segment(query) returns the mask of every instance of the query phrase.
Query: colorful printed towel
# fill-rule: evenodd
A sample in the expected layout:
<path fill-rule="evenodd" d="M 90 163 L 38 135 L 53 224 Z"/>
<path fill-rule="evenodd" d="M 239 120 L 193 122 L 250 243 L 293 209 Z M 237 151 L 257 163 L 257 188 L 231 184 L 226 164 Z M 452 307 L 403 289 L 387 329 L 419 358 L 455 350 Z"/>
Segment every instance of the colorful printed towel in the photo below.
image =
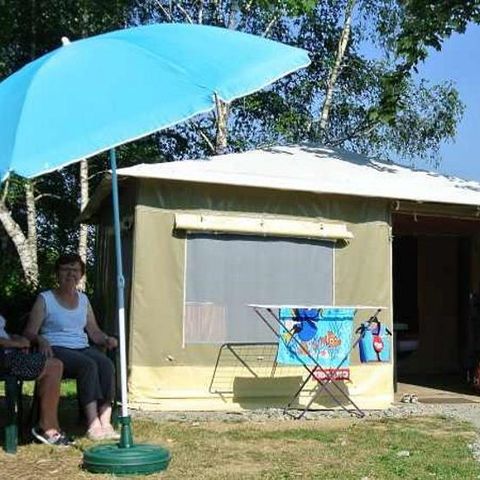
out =
<path fill-rule="evenodd" d="M 287 365 L 314 365 L 316 361 L 323 368 L 328 369 L 349 366 L 352 334 L 355 309 L 351 308 L 303 309 L 295 309 L 281 308 L 280 313 L 281 326 L 277 363 Z"/>

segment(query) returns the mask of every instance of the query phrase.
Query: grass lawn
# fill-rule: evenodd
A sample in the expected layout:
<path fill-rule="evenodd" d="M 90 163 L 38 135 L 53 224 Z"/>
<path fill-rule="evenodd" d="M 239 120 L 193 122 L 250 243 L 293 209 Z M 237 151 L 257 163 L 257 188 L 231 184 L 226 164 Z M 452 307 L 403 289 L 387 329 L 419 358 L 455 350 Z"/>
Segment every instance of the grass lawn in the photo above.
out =
<path fill-rule="evenodd" d="M 219 422 L 159 422 L 140 420 L 133 422 L 137 442 L 158 443 L 168 447 L 174 457 L 166 473 L 153 475 L 147 478 L 201 480 L 212 479 L 335 479 L 350 480 L 427 479 L 451 479 L 466 480 L 480 478 L 480 465 L 473 458 L 468 445 L 476 437 L 471 425 L 440 417 L 413 417 L 405 419 L 369 420 L 341 419 L 329 419 L 314 421 Z M 80 437 L 75 448 L 61 449 L 32 444 L 20 447 L 17 455 L 0 454 L 0 476 L 1 480 L 14 479 L 96 479 L 113 478 L 108 475 L 93 475 L 79 469 L 83 450 L 93 444 Z"/>
<path fill-rule="evenodd" d="M 76 385 L 75 380 L 67 379 L 69 380 L 63 380 L 61 384 L 61 395 L 64 397 L 71 397 L 76 396 Z M 25 381 L 23 385 L 23 394 L 26 396 L 32 396 L 33 394 L 35 381 Z M 4 397 L 5 394 L 4 383 L 0 381 L 0 397 Z"/>

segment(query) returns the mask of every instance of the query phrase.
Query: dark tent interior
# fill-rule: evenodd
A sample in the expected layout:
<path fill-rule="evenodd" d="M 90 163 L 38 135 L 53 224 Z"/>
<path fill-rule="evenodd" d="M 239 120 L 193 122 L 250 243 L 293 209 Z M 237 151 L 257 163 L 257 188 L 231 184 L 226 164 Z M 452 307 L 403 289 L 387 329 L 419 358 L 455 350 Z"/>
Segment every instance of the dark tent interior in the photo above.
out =
<path fill-rule="evenodd" d="M 449 385 L 453 388 L 468 388 L 468 376 L 480 358 L 480 288 L 479 281 L 480 220 L 410 214 L 393 214 L 393 299 L 397 357 L 396 370 L 397 380 L 416 384 L 445 386 Z"/>

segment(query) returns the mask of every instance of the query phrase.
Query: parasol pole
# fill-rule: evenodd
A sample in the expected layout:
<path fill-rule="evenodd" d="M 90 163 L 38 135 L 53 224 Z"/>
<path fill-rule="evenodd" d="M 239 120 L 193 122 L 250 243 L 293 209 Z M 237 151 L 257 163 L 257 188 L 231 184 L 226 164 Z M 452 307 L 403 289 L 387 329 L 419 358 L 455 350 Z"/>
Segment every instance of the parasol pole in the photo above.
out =
<path fill-rule="evenodd" d="M 112 195 L 117 274 L 117 293 L 119 338 L 121 391 L 121 415 L 119 419 L 121 427 L 121 436 L 118 444 L 101 444 L 85 450 L 83 457 L 83 467 L 91 473 L 107 473 L 115 475 L 146 475 L 165 470 L 170 462 L 171 454 L 167 449 L 156 445 L 142 444 L 134 444 L 131 421 L 128 410 L 127 389 L 127 372 L 126 349 L 124 290 L 124 282 L 122 262 L 121 236 L 119 206 L 118 184 L 116 162 L 116 153 L 113 148 L 109 151 L 112 174 Z"/>
<path fill-rule="evenodd" d="M 121 434 L 120 447 L 125 448 L 131 446 L 133 442 L 128 407 L 127 378 L 125 312 L 125 307 L 124 292 L 125 282 L 123 274 L 120 217 L 116 155 L 115 149 L 113 147 L 109 152 L 110 162 L 112 174 L 112 199 L 114 228 L 115 250 L 117 281 L 117 297 L 119 338 L 120 360 L 121 405 L 121 416 L 119 420 L 121 425 Z"/>

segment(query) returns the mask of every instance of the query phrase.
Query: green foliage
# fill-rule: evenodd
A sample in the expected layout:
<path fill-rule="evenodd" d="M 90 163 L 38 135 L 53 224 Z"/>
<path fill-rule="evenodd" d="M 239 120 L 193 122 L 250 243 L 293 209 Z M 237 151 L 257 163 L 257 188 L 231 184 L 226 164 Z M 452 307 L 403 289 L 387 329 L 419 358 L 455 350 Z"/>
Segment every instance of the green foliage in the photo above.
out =
<path fill-rule="evenodd" d="M 0 78 L 13 72 L 28 62 L 47 52 L 60 46 L 62 36 L 66 36 L 73 40 L 112 29 L 124 25 L 127 5 L 131 2 L 118 0 L 38 0 L 34 1 L 2 0 L 0 4 L 0 57 Z"/>
<path fill-rule="evenodd" d="M 424 60 L 428 54 L 428 46 L 440 50 L 444 40 L 449 37 L 455 32 L 464 33 L 469 22 L 480 22 L 480 2 L 476 0 L 451 0 L 447 1 L 423 0 L 405 0 L 403 4 L 405 13 L 402 23 L 402 29 L 397 42 L 397 53 L 405 59 L 407 65 L 414 66 L 420 61 Z"/>
<path fill-rule="evenodd" d="M 2 257 L 0 272 L 0 314 L 6 318 L 8 330 L 12 333 L 21 333 L 26 315 L 29 311 L 32 305 L 37 292 L 29 288 L 25 283 L 19 263 L 18 257 L 9 249 L 1 249 L 9 254 L 8 258 Z"/>
<path fill-rule="evenodd" d="M 257 0 L 256 4 L 258 9 L 268 12 L 283 12 L 288 15 L 296 16 L 313 11 L 316 4 L 316 0 Z M 247 4 L 250 2 L 241 2 Z"/>
<path fill-rule="evenodd" d="M 462 116 L 463 107 L 453 84 L 433 85 L 422 83 L 420 90 L 411 77 L 411 68 L 398 60 L 397 41 L 405 26 L 405 5 L 395 0 L 365 0 L 357 2 L 350 38 L 336 85 L 327 130 L 319 130 L 319 119 L 329 75 L 335 61 L 345 13 L 349 0 L 330 0 L 313 4 L 306 2 L 223 2 L 221 8 L 217 2 L 182 2 L 183 9 L 176 7 L 176 2 L 148 1 L 137 3 L 134 18 L 136 22 L 157 21 L 185 21 L 187 15 L 190 20 L 223 25 L 258 34 L 266 34 L 271 38 L 302 47 L 311 52 L 312 65 L 306 69 L 275 83 L 271 88 L 237 101 L 232 105 L 229 123 L 229 151 L 237 151 L 264 145 L 308 140 L 347 148 L 367 154 L 398 158 L 412 162 L 426 161 L 435 164 L 439 162 L 438 152 L 442 142 L 454 139 L 456 125 Z M 215 119 L 211 114 L 158 134 L 157 139 L 166 157 L 174 159 L 207 155 L 212 153 L 200 130 L 213 141 L 215 134 Z M 378 58 L 372 60 L 366 56 L 364 47 L 366 42 L 378 48 Z M 427 111 L 420 108 L 422 98 L 429 98 Z"/>
<path fill-rule="evenodd" d="M 378 154 L 386 156 L 393 151 L 400 158 L 411 158 L 421 162 L 432 162 L 438 165 L 439 158 L 438 151 L 441 142 L 455 136 L 457 122 L 463 113 L 464 108 L 459 100 L 458 93 L 450 83 L 430 86 L 425 80 L 418 82 L 409 81 L 401 99 L 404 105 L 389 118 L 386 118 L 381 127 L 375 131 L 375 138 L 371 137 L 371 141 L 378 146 Z M 389 124 L 392 118 L 394 122 L 390 128 Z M 369 147 L 365 145 L 365 150 Z"/>
<path fill-rule="evenodd" d="M 386 79 L 385 88 L 379 107 L 390 113 L 387 122 L 391 122 L 397 111 L 401 100 L 401 93 L 396 91 L 394 87 L 398 78 L 407 78 L 411 72 L 416 70 L 417 65 L 428 57 L 428 48 L 433 48 L 437 51 L 441 50 L 443 42 L 454 33 L 464 33 L 469 22 L 480 22 L 480 0 L 451 0 L 447 1 L 425 0 L 404 0 L 398 3 L 401 7 L 398 19 L 398 25 L 391 46 L 395 52 L 398 63 L 392 78 Z"/>

